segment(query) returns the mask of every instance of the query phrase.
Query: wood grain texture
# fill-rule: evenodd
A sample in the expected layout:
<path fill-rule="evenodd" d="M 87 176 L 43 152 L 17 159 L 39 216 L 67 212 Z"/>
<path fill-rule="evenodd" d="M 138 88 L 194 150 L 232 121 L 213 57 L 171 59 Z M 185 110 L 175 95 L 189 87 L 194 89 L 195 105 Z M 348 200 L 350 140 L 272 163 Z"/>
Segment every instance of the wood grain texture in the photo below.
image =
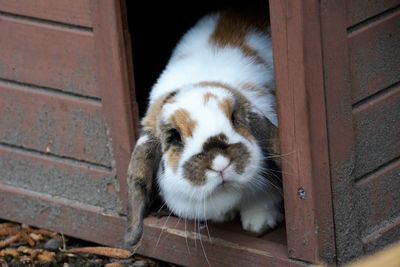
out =
<path fill-rule="evenodd" d="M 117 212 L 120 208 L 119 203 L 118 191 L 119 186 L 114 172 L 110 170 L 73 160 L 69 160 L 35 152 L 4 145 L 0 145 L 0 183 L 36 192 L 50 195 L 54 197 L 67 199 L 102 208 L 106 210 Z M 17 194 L 14 198 L 18 198 Z"/>
<path fill-rule="evenodd" d="M 289 257 L 315 263 L 322 262 L 331 263 L 335 261 L 335 252 L 328 158 L 323 78 L 319 16 L 319 1 L 278 1 L 272 0 L 270 4 L 271 22 L 278 107 L 283 176 L 283 182 Z M 305 197 L 300 197 L 299 191 L 305 191 Z"/>
<path fill-rule="evenodd" d="M 122 240 L 123 232 L 125 228 L 125 221 L 115 213 L 105 212 L 103 208 L 88 205 L 75 201 L 62 198 L 55 198 L 47 194 L 42 194 L 7 185 L 0 183 L 0 217 L 9 220 L 19 222 L 24 222 L 30 225 L 47 229 L 63 233 L 63 234 L 85 240 L 89 240 L 110 246 L 117 246 L 121 244 Z"/>
<path fill-rule="evenodd" d="M 6 16 L 0 14 L 0 34 L 2 37 L 0 43 L 0 78 L 40 86 L 48 87 L 58 90 L 86 96 L 99 97 L 99 93 L 94 52 L 94 43 L 93 34 L 89 32 L 83 32 L 61 27 L 28 21 Z"/>
<path fill-rule="evenodd" d="M 353 110 L 353 117 L 355 140 L 355 167 L 353 174 L 354 179 L 358 179 L 364 175 L 374 171 L 374 170 L 395 158 L 400 156 L 400 84 L 390 90 L 364 103 Z"/>
<path fill-rule="evenodd" d="M 203 229 L 200 236 L 191 221 L 187 222 L 185 232 L 185 222 L 174 217 L 158 219 L 154 217 L 150 217 L 145 219 L 144 235 L 139 248 L 137 252 L 156 258 L 186 266 L 208 266 L 207 259 L 212 266 L 305 266 L 305 264 L 288 259 L 286 246 L 274 240 L 284 238 L 284 233 L 279 229 L 266 235 L 262 238 L 258 238 L 245 233 L 243 231 L 237 232 L 225 231 L 225 227 L 209 225 L 211 238 L 208 237 L 207 231 Z"/>
<path fill-rule="evenodd" d="M 70 24 L 88 27 L 92 27 L 92 13 L 91 4 L 92 0 L 56 0 L 58 1 L 50 0 L 0 0 L 0 11 L 37 18 Z"/>
<path fill-rule="evenodd" d="M 378 63 L 373 66 L 369 64 L 369 70 L 363 70 L 361 75 L 367 75 L 366 71 L 377 77 L 383 77 L 379 82 L 387 82 L 385 70 L 379 63 L 379 59 L 390 65 L 387 61 L 389 57 L 393 57 L 397 55 L 365 49 L 370 46 L 383 46 L 388 48 L 396 46 L 395 37 L 376 40 L 369 38 L 378 32 L 375 27 L 386 26 L 378 30 L 385 34 L 392 31 L 394 22 L 388 23 L 396 13 L 386 16 L 381 20 L 377 20 L 353 31 L 348 35 L 346 12 L 346 1 L 324 0 L 321 4 L 321 19 L 323 43 L 324 72 L 329 140 L 329 153 L 333 195 L 336 241 L 337 263 L 341 265 L 368 252 L 372 252 L 393 241 L 398 236 L 399 228 L 397 217 L 399 212 L 398 201 L 398 193 L 400 184 L 398 164 L 398 137 L 399 129 L 398 122 L 399 107 L 396 86 L 388 87 L 381 91 L 377 91 L 361 96 L 361 100 L 354 105 L 354 95 L 351 90 L 360 90 L 354 87 L 360 78 L 353 74 L 354 64 L 360 64 L 356 61 L 355 53 Z M 364 34 L 367 36 L 364 43 L 360 42 L 358 46 L 354 46 L 354 39 Z M 364 84 L 377 90 L 381 90 L 384 85 L 375 84 L 370 81 Z M 359 175 L 364 175 L 362 180 L 356 179 Z"/>
<path fill-rule="evenodd" d="M 347 27 L 350 27 L 356 24 L 368 19 L 400 4 L 400 0 L 350 0 L 346 1 L 347 11 Z"/>
<path fill-rule="evenodd" d="M 99 76 L 99 87 L 101 94 L 105 119 L 110 128 L 110 132 L 113 143 L 113 153 L 115 161 L 115 166 L 121 190 L 120 193 L 122 209 L 120 212 L 126 215 L 127 197 L 127 171 L 130 158 L 137 135 L 138 115 L 133 84 L 132 59 L 127 57 L 130 47 L 127 47 L 128 41 L 126 41 L 127 36 L 125 31 L 127 22 L 123 16 L 121 1 L 93 1 L 94 19 L 95 50 L 97 69 Z"/>
<path fill-rule="evenodd" d="M 66 95 L 44 91 L 38 91 L 29 87 L 0 82 L 0 113 L 2 118 L 0 124 L 0 142 L 11 145 L 25 148 L 62 157 L 70 158 L 111 168 L 112 163 L 111 146 L 111 142 L 107 133 L 108 129 L 103 117 L 101 103 L 97 101 L 89 101 L 85 99 L 73 97 Z"/>
<path fill-rule="evenodd" d="M 400 238 L 400 229 L 399 225 L 400 213 L 400 183 L 395 181 L 400 180 L 400 159 L 398 158 L 387 165 L 383 167 L 366 177 L 362 180 L 358 181 L 355 187 L 355 193 L 358 200 L 357 205 L 357 209 L 362 219 L 359 224 L 361 237 L 365 248 L 371 246 L 375 243 L 375 249 L 380 248 L 377 246 L 378 240 L 383 246 L 390 242 L 394 242 Z M 366 252 L 372 251 L 369 248 Z"/>
<path fill-rule="evenodd" d="M 392 13 L 354 32 L 350 33 L 348 42 L 349 46 L 350 66 L 352 86 L 353 103 L 357 102 L 375 93 L 400 81 L 400 8 L 394 13 Z"/>

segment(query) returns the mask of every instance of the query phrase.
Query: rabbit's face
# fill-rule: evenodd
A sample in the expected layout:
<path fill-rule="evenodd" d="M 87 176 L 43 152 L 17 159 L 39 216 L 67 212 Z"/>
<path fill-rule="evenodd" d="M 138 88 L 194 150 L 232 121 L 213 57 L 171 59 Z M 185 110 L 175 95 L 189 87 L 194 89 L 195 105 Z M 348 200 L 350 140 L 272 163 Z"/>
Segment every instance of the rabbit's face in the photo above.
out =
<path fill-rule="evenodd" d="M 257 186 L 257 173 L 261 167 L 262 157 L 261 149 L 251 132 L 248 118 L 250 107 L 246 99 L 233 89 L 214 86 L 210 84 L 202 84 L 178 90 L 166 97 L 163 102 L 157 127 L 161 142 L 162 154 L 158 179 L 161 191 L 166 188 L 173 190 L 178 194 L 186 195 L 193 199 L 203 199 L 218 192 L 224 192 L 237 191 L 244 187 Z"/>

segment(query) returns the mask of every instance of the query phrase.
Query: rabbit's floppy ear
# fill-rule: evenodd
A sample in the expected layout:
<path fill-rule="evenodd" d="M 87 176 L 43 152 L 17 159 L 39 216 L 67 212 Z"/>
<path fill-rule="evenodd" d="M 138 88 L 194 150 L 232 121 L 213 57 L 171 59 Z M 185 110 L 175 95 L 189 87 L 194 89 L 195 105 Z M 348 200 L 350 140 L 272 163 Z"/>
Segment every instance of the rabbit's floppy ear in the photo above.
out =
<path fill-rule="evenodd" d="M 261 115 L 251 112 L 249 115 L 250 126 L 252 133 L 260 143 L 263 149 L 267 151 L 271 155 L 272 159 L 279 168 L 281 168 L 280 146 L 279 139 L 279 132 L 277 127 L 267 118 Z"/>
<path fill-rule="evenodd" d="M 150 198 L 152 189 L 153 179 L 156 175 L 160 162 L 162 152 L 161 149 L 160 133 L 158 129 L 158 123 L 160 119 L 161 111 L 164 104 L 171 101 L 176 92 L 175 91 L 157 99 L 155 102 L 151 103 L 141 123 L 143 132 L 137 142 L 133 151 L 128 169 L 128 226 L 125 241 L 126 246 L 130 248 L 140 240 L 143 230 L 143 220 L 147 209 L 150 203 Z"/>
<path fill-rule="evenodd" d="M 153 178 L 158 167 L 160 159 L 160 144 L 159 140 L 149 133 L 145 133 L 139 138 L 131 157 L 130 163 L 128 169 L 128 228 L 125 238 L 125 242 L 128 247 L 131 247 L 139 241 L 141 237 L 143 229 L 143 218 L 150 201 L 150 196 L 152 188 Z"/>

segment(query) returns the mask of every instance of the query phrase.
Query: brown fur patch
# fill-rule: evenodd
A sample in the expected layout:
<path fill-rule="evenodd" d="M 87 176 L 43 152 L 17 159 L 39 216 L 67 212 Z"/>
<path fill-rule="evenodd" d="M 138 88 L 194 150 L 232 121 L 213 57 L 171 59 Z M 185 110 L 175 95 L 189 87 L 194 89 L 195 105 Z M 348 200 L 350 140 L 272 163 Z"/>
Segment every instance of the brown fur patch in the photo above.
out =
<path fill-rule="evenodd" d="M 235 130 L 241 135 L 245 138 L 250 141 L 253 141 L 255 138 L 254 137 L 249 130 L 249 129 L 245 127 L 244 127 L 239 126 L 235 127 Z"/>
<path fill-rule="evenodd" d="M 212 99 L 212 98 L 217 99 L 217 96 L 209 92 L 208 92 L 204 94 L 203 97 L 203 103 L 205 104 Z"/>
<path fill-rule="evenodd" d="M 235 168 L 235 171 L 240 174 L 244 172 L 249 160 L 250 154 L 245 145 L 241 143 L 229 144 L 227 142 L 227 137 L 223 134 L 222 134 L 211 137 L 204 143 L 202 152 L 198 154 L 192 156 L 184 165 L 184 169 L 185 177 L 191 182 L 195 185 L 202 185 L 207 182 L 206 177 L 206 171 L 211 169 L 213 159 L 218 155 L 222 155 L 230 160 Z"/>
<path fill-rule="evenodd" d="M 141 124 L 142 124 L 144 130 L 156 134 L 157 122 L 158 122 L 161 111 L 165 103 L 173 103 L 174 101 L 174 96 L 175 96 L 177 92 L 173 90 L 173 92 L 166 94 L 162 96 L 157 99 L 149 106 L 145 116 L 142 120 Z"/>
<path fill-rule="evenodd" d="M 264 96 L 271 92 L 269 91 L 266 87 L 258 86 L 255 84 L 251 82 L 246 82 L 240 87 L 247 90 L 256 92 L 258 96 Z"/>
<path fill-rule="evenodd" d="M 181 155 L 181 149 L 176 147 L 173 147 L 169 149 L 167 153 L 168 162 L 167 162 L 169 166 L 170 166 L 174 169 L 176 169 L 178 165 L 179 160 Z"/>
<path fill-rule="evenodd" d="M 189 113 L 187 110 L 183 109 L 177 109 L 171 117 L 170 120 L 179 130 L 183 137 L 191 137 L 196 126 L 196 121 L 191 118 Z"/>
<path fill-rule="evenodd" d="M 231 100 L 229 99 L 223 99 L 218 105 L 220 109 L 224 112 L 227 118 L 230 119 L 233 109 L 233 104 Z"/>
<path fill-rule="evenodd" d="M 222 13 L 216 28 L 209 41 L 219 47 L 231 46 L 240 48 L 243 54 L 247 57 L 253 58 L 257 64 L 267 64 L 260 56 L 255 49 L 251 48 L 246 42 L 246 37 L 249 32 L 256 31 L 263 32 L 267 31 L 268 21 L 268 14 L 262 11 L 267 10 L 267 7 L 263 8 L 244 10 L 232 9 Z"/>

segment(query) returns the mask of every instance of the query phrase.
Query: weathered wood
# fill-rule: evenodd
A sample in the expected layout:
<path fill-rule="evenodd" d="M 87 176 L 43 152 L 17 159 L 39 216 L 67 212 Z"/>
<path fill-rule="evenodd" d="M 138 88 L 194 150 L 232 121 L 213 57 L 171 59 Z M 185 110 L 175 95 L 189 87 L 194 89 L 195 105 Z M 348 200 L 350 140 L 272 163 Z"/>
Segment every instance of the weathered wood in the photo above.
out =
<path fill-rule="evenodd" d="M 99 87 L 101 94 L 105 119 L 110 128 L 111 137 L 113 141 L 113 153 L 116 165 L 115 166 L 121 190 L 120 195 L 122 208 L 121 213 L 126 215 L 127 185 L 127 170 L 134 143 L 137 138 L 135 128 L 138 124 L 138 115 L 133 84 L 133 78 L 131 58 L 127 58 L 127 51 L 132 48 L 126 46 L 129 42 L 125 41 L 124 29 L 126 28 L 126 22 L 122 17 L 122 13 L 120 1 L 95 1 L 93 4 L 94 18 L 95 50 L 97 62 L 97 69 L 99 76 Z"/>
<path fill-rule="evenodd" d="M 398 24 L 399 17 L 397 12 L 392 12 L 351 29 L 349 34 L 347 27 L 346 1 L 325 0 L 321 1 L 321 19 L 323 42 L 324 71 L 329 139 L 329 152 L 332 183 L 338 264 L 342 264 L 391 242 L 399 236 L 400 228 L 398 217 L 400 210 L 399 203 L 399 166 L 397 162 L 400 151 L 398 137 L 400 132 L 399 113 L 398 85 L 392 85 L 400 76 L 397 58 L 398 50 L 396 46 L 398 37 L 392 36 L 399 29 Z M 359 60 L 369 59 L 363 66 Z M 388 52 L 381 50 L 387 48 Z M 355 76 L 355 68 L 358 72 Z"/>
<path fill-rule="evenodd" d="M 353 174 L 354 179 L 358 179 L 362 176 L 375 170 L 375 169 L 400 156 L 400 85 L 399 85 L 356 107 L 353 111 L 353 116 L 355 140 L 355 167 Z M 400 65 L 398 71 L 400 75 Z"/>
<path fill-rule="evenodd" d="M 0 81 L 0 109 L 1 115 L 0 142 L 15 146 L 34 150 L 40 152 L 96 164 L 111 168 L 112 162 L 111 145 L 107 131 L 107 126 L 102 115 L 102 109 L 101 102 L 47 91 Z"/>
<path fill-rule="evenodd" d="M 397 12 L 389 14 L 376 21 L 349 34 L 349 47 L 350 65 L 353 99 L 353 103 L 357 102 L 375 93 L 400 81 L 400 77 L 399 73 L 400 67 L 400 8 Z"/>
<path fill-rule="evenodd" d="M 387 165 L 379 169 L 358 182 L 355 186 L 355 193 L 358 199 L 357 208 L 361 218 L 359 225 L 363 246 L 366 253 L 381 248 L 378 246 L 383 246 L 389 243 L 399 240 L 400 236 L 400 219 L 399 215 L 400 207 L 400 183 L 396 182 L 400 177 L 400 160 L 396 159 Z"/>
<path fill-rule="evenodd" d="M 274 232 L 268 234 L 261 238 L 254 237 L 241 231 L 238 233 L 224 230 L 225 227 L 216 227 L 209 224 L 211 239 L 210 241 L 207 231 L 203 229 L 200 236 L 192 221 L 186 223 L 186 232 L 184 221 L 173 217 L 157 219 L 153 217 L 145 219 L 144 235 L 137 252 L 153 257 L 159 258 L 167 261 L 187 266 L 208 266 L 207 259 L 212 266 L 304 266 L 304 263 L 293 261 L 288 259 L 286 246 L 273 240 L 285 238 L 284 233 L 278 229 L 276 236 Z M 272 240 L 268 239 L 270 234 L 272 236 Z M 282 235 L 278 239 L 277 235 Z"/>
<path fill-rule="evenodd" d="M 102 208 L 106 210 L 117 212 L 120 208 L 118 193 L 118 182 L 113 171 L 98 167 L 90 164 L 86 164 L 79 161 L 56 157 L 4 145 L 0 145 L 0 183 L 40 193 L 51 195 L 55 197 L 67 199 Z M 21 196 L 14 195 L 13 200 Z M 30 223 L 26 219 L 22 222 Z"/>
<path fill-rule="evenodd" d="M 321 42 L 319 19 L 319 1 L 291 1 L 271 0 L 270 7 L 277 97 L 278 101 L 279 124 L 283 171 L 283 183 L 285 203 L 285 209 L 289 257 L 312 262 L 323 262 L 332 263 L 335 259 L 335 250 L 328 159 L 327 134 L 326 129 L 323 76 L 322 67 Z"/>
<path fill-rule="evenodd" d="M 26 16 L 43 19 L 75 25 L 87 27 L 92 27 L 92 13 L 91 4 L 92 0 L 56 0 L 58 1 L 50 0 L 0 0 L 0 11 Z"/>
<path fill-rule="evenodd" d="M 0 43 L 0 77 L 4 79 L 40 86 L 49 87 L 55 90 L 59 90 L 81 95 L 95 97 L 99 98 L 99 93 L 94 52 L 94 42 L 93 33 L 44 23 L 38 23 L 17 18 L 6 16 L 0 13 L 0 34 L 2 37 Z"/>
<path fill-rule="evenodd" d="M 383 12 L 400 4 L 400 0 L 367 0 L 369 1 L 363 0 L 346 0 L 347 12 L 347 28 L 354 25 Z"/>
<path fill-rule="evenodd" d="M 31 225 L 62 233 L 70 236 L 111 246 L 117 246 L 121 244 L 125 225 L 125 221 L 115 213 L 108 213 L 102 208 L 83 204 L 75 201 L 62 198 L 55 198 L 50 195 L 37 193 L 8 185 L 0 184 L 0 217 L 8 220 L 27 223 Z"/>

